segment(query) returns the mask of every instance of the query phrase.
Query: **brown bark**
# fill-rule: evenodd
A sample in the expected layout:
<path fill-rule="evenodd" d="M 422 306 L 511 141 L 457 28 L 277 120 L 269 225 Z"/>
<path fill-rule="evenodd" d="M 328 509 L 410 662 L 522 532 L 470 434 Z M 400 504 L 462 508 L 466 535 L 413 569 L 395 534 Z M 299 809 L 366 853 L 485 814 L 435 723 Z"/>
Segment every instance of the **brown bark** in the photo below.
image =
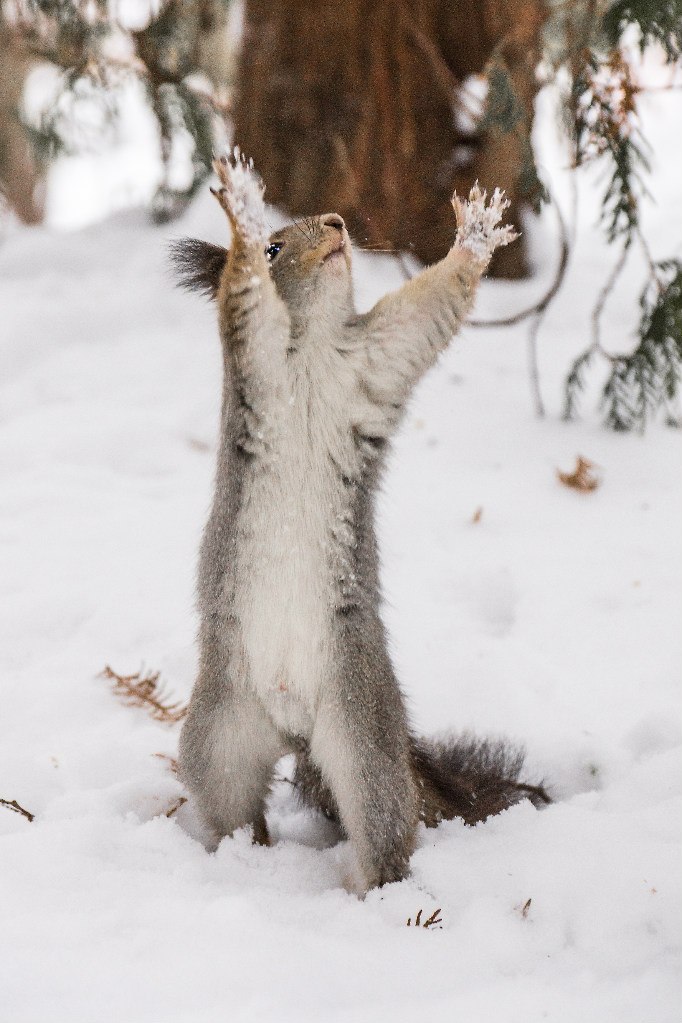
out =
<path fill-rule="evenodd" d="M 530 119 L 536 86 L 534 74 L 544 13 L 543 0 L 464 0 L 455 6 L 445 0 L 294 0 L 282 5 L 265 0 L 246 0 L 245 29 L 235 100 L 235 140 L 254 161 L 266 183 L 269 200 L 298 216 L 333 210 L 342 214 L 359 242 L 411 250 L 426 263 L 441 258 L 451 244 L 454 224 L 449 201 L 454 188 L 466 194 L 477 176 L 485 186 L 504 186 L 513 200 L 517 198 L 521 157 L 518 139 L 492 131 L 479 140 L 464 139 L 454 119 L 454 88 L 469 74 L 482 72 L 494 51 L 507 66 Z M 517 276 L 526 269 L 521 246 L 507 248 L 507 275 Z M 471 165 L 458 165 L 463 143 L 476 145 Z"/>
<path fill-rule="evenodd" d="M 29 224 L 42 222 L 44 211 L 43 169 L 36 158 L 26 132 L 19 119 L 19 110 L 26 76 L 36 61 L 22 45 L 20 40 L 0 20 L 0 192 L 22 222 Z"/>

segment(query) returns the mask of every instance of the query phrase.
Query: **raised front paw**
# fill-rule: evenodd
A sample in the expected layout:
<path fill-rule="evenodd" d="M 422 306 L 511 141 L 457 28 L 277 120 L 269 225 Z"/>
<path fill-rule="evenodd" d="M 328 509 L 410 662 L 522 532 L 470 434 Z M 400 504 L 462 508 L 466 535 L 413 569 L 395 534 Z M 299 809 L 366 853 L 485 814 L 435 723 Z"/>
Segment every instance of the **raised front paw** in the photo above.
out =
<path fill-rule="evenodd" d="M 461 201 L 455 192 L 452 202 L 456 217 L 458 230 L 455 245 L 460 248 L 467 250 L 478 259 L 487 263 L 497 247 L 506 246 L 517 238 L 518 234 L 512 225 L 498 226 L 504 212 L 510 204 L 502 190 L 496 188 L 490 201 L 487 206 L 487 191 L 481 190 L 477 181 L 470 192 L 468 201 Z"/>
<path fill-rule="evenodd" d="M 247 244 L 266 245 L 269 233 L 265 219 L 264 192 L 264 185 L 254 169 L 252 161 L 246 159 L 236 146 L 231 155 L 224 155 L 213 160 L 213 167 L 220 181 L 220 188 L 211 190 L 218 200 L 228 217 L 235 233 Z"/>

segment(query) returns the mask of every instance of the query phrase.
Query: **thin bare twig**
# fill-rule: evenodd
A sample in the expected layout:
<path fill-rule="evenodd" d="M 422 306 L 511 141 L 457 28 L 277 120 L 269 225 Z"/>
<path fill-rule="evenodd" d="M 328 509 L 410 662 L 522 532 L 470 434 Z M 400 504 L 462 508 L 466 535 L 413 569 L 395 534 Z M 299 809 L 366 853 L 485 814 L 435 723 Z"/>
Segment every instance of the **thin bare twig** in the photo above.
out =
<path fill-rule="evenodd" d="M 541 390 L 537 346 L 537 341 L 540 329 L 549 306 L 559 290 L 565 278 L 571 247 L 567 225 L 559 205 L 551 192 L 546 188 L 547 193 L 555 210 L 560 230 L 560 258 L 552 283 L 540 300 L 533 305 L 511 316 L 495 319 L 471 319 L 467 322 L 475 327 L 495 328 L 513 326 L 528 318 L 532 319 L 527 338 L 527 354 L 531 392 L 536 415 L 542 419 L 546 413 Z"/>
<path fill-rule="evenodd" d="M 600 291 L 591 316 L 592 328 L 592 340 L 590 351 L 597 351 L 607 359 L 614 362 L 613 357 L 602 348 L 601 341 L 601 317 L 605 304 L 617 281 L 624 267 L 629 249 L 629 244 L 626 242 L 607 280 Z"/>
<path fill-rule="evenodd" d="M 179 796 L 175 801 L 170 807 L 166 810 L 165 815 L 167 818 L 171 818 L 187 801 L 187 797 L 183 796 Z"/>
<path fill-rule="evenodd" d="M 536 313 L 528 332 L 527 341 L 527 351 L 530 387 L 536 414 L 540 419 L 545 417 L 545 409 L 541 391 L 537 347 L 537 340 L 539 332 L 547 307 Z"/>
<path fill-rule="evenodd" d="M 0 798 L 0 805 L 1 805 L 19 814 L 31 822 L 35 819 L 35 815 L 23 807 L 15 800 L 7 800 L 3 798 Z"/>

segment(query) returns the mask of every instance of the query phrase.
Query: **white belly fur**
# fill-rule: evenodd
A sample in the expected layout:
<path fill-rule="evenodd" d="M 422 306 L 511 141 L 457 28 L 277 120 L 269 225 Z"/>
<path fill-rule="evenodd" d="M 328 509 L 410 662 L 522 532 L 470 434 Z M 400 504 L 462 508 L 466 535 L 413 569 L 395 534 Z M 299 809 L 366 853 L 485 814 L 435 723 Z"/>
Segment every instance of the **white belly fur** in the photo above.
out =
<path fill-rule="evenodd" d="M 313 395 L 308 376 L 298 381 L 290 416 L 280 439 L 279 449 L 269 467 L 252 478 L 245 491 L 237 525 L 238 532 L 235 607 L 240 622 L 246 671 L 242 675 L 247 685 L 254 689 L 279 727 L 293 734 L 309 736 L 320 689 L 332 668 L 332 627 L 334 611 L 335 578 L 343 561 L 336 538 L 344 520 L 346 496 L 330 454 L 331 449 L 338 464 L 355 458 L 346 408 L 335 406 L 329 395 Z M 318 425 L 310 421 L 316 418 L 323 420 Z"/>

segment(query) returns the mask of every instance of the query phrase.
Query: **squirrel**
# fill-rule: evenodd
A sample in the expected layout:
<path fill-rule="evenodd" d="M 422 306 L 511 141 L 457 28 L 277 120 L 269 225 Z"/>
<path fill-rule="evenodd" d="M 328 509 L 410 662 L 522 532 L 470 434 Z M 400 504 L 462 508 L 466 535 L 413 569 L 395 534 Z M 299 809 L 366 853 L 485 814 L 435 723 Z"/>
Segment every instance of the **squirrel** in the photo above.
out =
<path fill-rule="evenodd" d="M 520 783 L 523 751 L 469 737 L 435 743 L 415 737 L 409 725 L 404 699 L 392 666 L 380 610 L 379 560 L 374 523 L 374 500 L 388 448 L 415 385 L 456 333 L 473 305 L 476 288 L 495 249 L 517 237 L 511 226 L 498 226 L 507 203 L 498 189 L 490 199 L 475 185 L 466 203 L 453 196 L 458 233 L 449 254 L 360 315 L 354 308 L 351 274 L 352 246 L 342 217 L 333 213 L 298 221 L 269 235 L 265 221 L 264 188 L 252 165 L 236 152 L 213 162 L 221 186 L 213 191 L 232 226 L 230 250 L 190 238 L 174 243 L 173 258 L 181 285 L 216 299 L 224 368 L 220 438 L 213 503 L 201 544 L 198 573 L 199 667 L 180 741 L 179 772 L 216 839 L 249 825 L 256 843 L 269 844 L 264 808 L 277 760 L 287 753 L 296 754 L 294 783 L 304 801 L 335 821 L 353 845 L 366 889 L 406 878 L 420 820 L 428 826 L 458 816 L 471 825 L 527 796 L 537 805 L 550 801 L 543 787 Z"/>

